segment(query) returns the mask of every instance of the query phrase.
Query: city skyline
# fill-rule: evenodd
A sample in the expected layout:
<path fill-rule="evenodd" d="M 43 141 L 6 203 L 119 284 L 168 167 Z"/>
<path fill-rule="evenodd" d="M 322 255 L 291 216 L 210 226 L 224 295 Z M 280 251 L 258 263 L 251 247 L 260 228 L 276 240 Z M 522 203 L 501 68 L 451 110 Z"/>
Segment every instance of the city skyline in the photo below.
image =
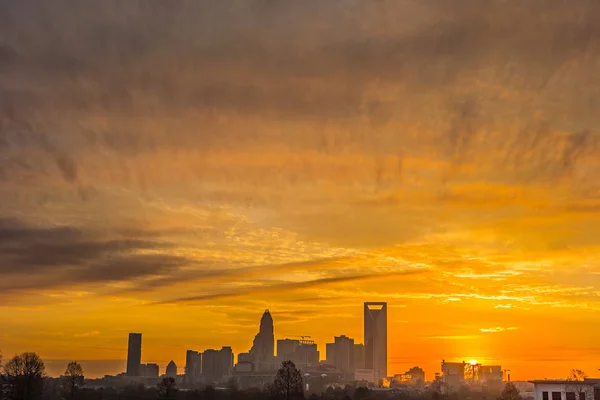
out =
<path fill-rule="evenodd" d="M 159 0 L 13 0 L 0 3 L 0 348 L 5 358 L 29 349 L 40 354 L 53 374 L 61 373 L 67 360 L 80 360 L 91 376 L 126 370 L 127 334 L 144 333 L 142 363 L 184 366 L 187 350 L 215 349 L 229 363 L 228 353 L 249 353 L 256 336 L 255 356 L 268 368 L 271 338 L 268 330 L 256 337 L 264 309 L 277 316 L 274 340 L 309 335 L 314 342 L 303 347 L 307 356 L 325 358 L 326 345 L 342 334 L 363 343 L 363 302 L 387 302 L 388 372 L 403 373 L 418 364 L 429 374 L 440 369 L 440 360 L 473 361 L 509 368 L 514 379 L 564 378 L 573 367 L 591 373 L 600 368 L 600 34 L 600 0 Z"/>
<path fill-rule="evenodd" d="M 185 362 L 180 370 L 173 358 L 163 365 L 144 359 L 142 344 L 143 333 L 128 333 L 125 366 L 123 371 L 106 369 L 100 374 L 94 373 L 88 374 L 88 378 L 100 378 L 106 375 L 122 375 L 132 378 L 139 377 L 182 376 L 191 383 L 202 382 L 202 379 L 213 379 L 219 381 L 232 373 L 234 377 L 237 363 L 250 361 L 255 364 L 253 370 L 260 374 L 261 368 L 256 366 L 261 363 L 271 363 L 267 369 L 262 372 L 273 372 L 283 360 L 295 360 L 291 353 L 302 343 L 307 343 L 319 350 L 319 346 L 312 340 L 304 340 L 313 336 L 305 335 L 291 335 L 297 339 L 279 338 L 274 333 L 274 321 L 268 308 L 261 315 L 258 332 L 255 336 L 249 352 L 235 352 L 229 345 L 220 345 L 220 350 L 199 347 L 195 350 L 186 349 Z M 334 336 L 334 343 L 326 343 L 327 354 L 321 348 L 321 356 L 316 359 L 325 364 L 330 360 L 342 377 L 353 380 L 353 374 L 347 375 L 352 370 L 362 371 L 361 377 L 365 378 L 365 371 L 371 370 L 370 375 L 375 383 L 402 375 L 401 371 L 387 371 L 387 302 L 363 302 L 363 341 L 366 345 L 346 335 Z M 431 369 L 428 380 L 432 381 L 435 375 L 445 376 L 449 374 L 456 379 L 457 370 L 461 375 L 466 373 L 465 366 L 489 365 L 498 360 L 456 359 L 441 360 L 441 370 Z M 358 359 L 353 355 L 357 347 L 362 347 L 362 365 L 354 365 Z M 511 375 L 504 376 L 504 372 L 513 370 L 503 369 L 499 364 L 494 367 L 504 380 Z M 420 365 L 430 365 L 426 359 L 412 363 Z M 58 360 L 49 360 L 49 374 L 52 376 L 52 364 Z M 423 369 L 414 365 L 407 373 L 417 369 L 423 374 Z M 306 367 L 301 361 L 296 360 L 298 367 L 302 370 Z M 375 372 L 375 366 L 379 366 L 381 370 L 385 368 L 385 372 Z M 88 365 L 91 360 L 83 360 L 82 364 Z M 192 365 L 192 370 L 188 371 L 188 365 Z M 348 353 L 339 356 L 340 351 Z M 278 343 L 275 352 L 275 339 Z M 450 369 L 446 370 L 444 365 L 448 365 Z M 223 366 L 223 361 L 229 365 Z M 301 360 L 306 356 L 300 355 Z"/>

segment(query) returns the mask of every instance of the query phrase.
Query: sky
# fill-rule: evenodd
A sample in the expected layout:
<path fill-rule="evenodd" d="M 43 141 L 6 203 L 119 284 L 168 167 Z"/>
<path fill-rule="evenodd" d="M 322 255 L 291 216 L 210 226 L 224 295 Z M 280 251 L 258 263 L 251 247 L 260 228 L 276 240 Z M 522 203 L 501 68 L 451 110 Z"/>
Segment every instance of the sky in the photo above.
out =
<path fill-rule="evenodd" d="M 163 1 L 22 0 L 0 2 L 0 348 L 5 359 L 24 351 L 35 351 L 46 361 L 49 375 L 61 374 L 69 360 L 81 361 L 88 377 L 124 371 L 128 332 L 143 332 L 143 362 L 157 362 L 163 369 L 172 358 L 183 369 L 186 350 L 232 346 L 235 354 L 249 350 L 265 308 L 273 315 L 276 339 L 311 334 L 325 358 L 325 343 L 342 333 L 363 342 L 363 301 L 388 301 L 388 371 L 399 374 L 418 364 L 430 380 L 445 361 L 476 360 L 510 369 L 513 379 L 565 377 L 573 367 L 599 375 L 600 337 L 600 6 L 596 0 L 313 0 L 280 2 L 271 0 L 181 0 Z"/>

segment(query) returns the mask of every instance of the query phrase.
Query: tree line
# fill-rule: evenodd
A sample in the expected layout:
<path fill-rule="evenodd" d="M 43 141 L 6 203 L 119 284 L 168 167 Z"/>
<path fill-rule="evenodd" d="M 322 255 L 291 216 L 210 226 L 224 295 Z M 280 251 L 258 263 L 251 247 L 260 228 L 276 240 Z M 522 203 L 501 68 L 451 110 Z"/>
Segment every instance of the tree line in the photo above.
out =
<path fill-rule="evenodd" d="M 102 387 L 85 387 L 84 368 L 76 361 L 69 362 L 61 378 L 49 378 L 46 374 L 44 362 L 36 353 L 26 352 L 15 356 L 3 363 L 0 353 L 0 400 L 226 400 L 405 400 L 523 400 L 517 388 L 511 382 L 507 383 L 501 393 L 474 391 L 465 386 L 456 391 L 448 392 L 435 385 L 419 390 L 396 390 L 392 392 L 384 392 L 361 387 L 329 387 L 320 393 L 306 393 L 301 372 L 291 361 L 283 362 L 272 383 L 261 389 L 236 390 L 234 385 L 224 390 L 210 386 L 194 390 L 183 390 L 177 387 L 176 380 L 172 377 L 164 377 L 154 388 L 138 383 L 131 383 L 122 388 Z"/>
<path fill-rule="evenodd" d="M 6 362 L 2 362 L 2 356 L 0 353 L 0 400 L 39 400 L 45 397 L 48 386 L 51 386 L 54 395 L 61 400 L 75 400 L 76 393 L 84 384 L 84 376 L 83 369 L 79 363 L 75 361 L 69 362 L 63 376 L 57 380 L 48 379 L 46 375 L 45 365 L 41 358 L 35 353 L 31 352 L 25 352 L 15 356 Z"/>

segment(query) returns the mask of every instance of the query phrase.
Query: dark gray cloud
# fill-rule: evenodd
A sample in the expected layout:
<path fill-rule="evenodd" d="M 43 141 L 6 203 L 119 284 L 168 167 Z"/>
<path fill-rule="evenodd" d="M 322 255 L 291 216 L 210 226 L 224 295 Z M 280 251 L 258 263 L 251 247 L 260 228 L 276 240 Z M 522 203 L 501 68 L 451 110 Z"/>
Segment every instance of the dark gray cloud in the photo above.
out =
<path fill-rule="evenodd" d="M 108 234 L 74 227 L 38 227 L 25 224 L 18 219 L 0 218 L 0 274 L 4 277 L 0 286 L 4 290 L 37 289 L 70 285 L 134 280 L 138 278 L 163 274 L 175 271 L 181 266 L 188 265 L 192 262 L 184 257 L 162 254 L 138 253 L 142 250 L 151 250 L 164 251 L 173 245 L 164 241 L 157 235 L 151 240 L 122 237 L 110 238 Z"/>
<path fill-rule="evenodd" d="M 424 269 L 406 270 L 390 273 L 378 273 L 364 274 L 346 275 L 322 278 L 299 282 L 285 282 L 247 289 L 241 289 L 224 292 L 185 297 L 153 303 L 150 305 L 160 304 L 190 303 L 229 298 L 247 295 L 252 295 L 256 298 L 262 294 L 266 294 L 276 292 L 290 291 L 320 286 L 330 284 L 350 282 L 383 277 L 390 276 L 414 275 L 427 273 L 430 270 Z"/>
<path fill-rule="evenodd" d="M 350 259 L 343 257 L 332 257 L 328 258 L 318 258 L 306 261 L 284 263 L 280 264 L 271 264 L 255 266 L 246 265 L 242 267 L 232 268 L 227 266 L 222 262 L 205 260 L 194 262 L 196 267 L 201 267 L 193 270 L 177 271 L 170 271 L 169 275 L 151 279 L 147 279 L 136 284 L 134 288 L 127 289 L 127 292 L 146 292 L 180 282 L 193 280 L 199 282 L 212 280 L 214 283 L 218 280 L 230 282 L 239 279 L 243 279 L 264 278 L 274 274 L 283 273 L 289 273 L 301 271 L 306 271 L 323 270 L 332 268 L 336 268 L 338 262 Z"/>

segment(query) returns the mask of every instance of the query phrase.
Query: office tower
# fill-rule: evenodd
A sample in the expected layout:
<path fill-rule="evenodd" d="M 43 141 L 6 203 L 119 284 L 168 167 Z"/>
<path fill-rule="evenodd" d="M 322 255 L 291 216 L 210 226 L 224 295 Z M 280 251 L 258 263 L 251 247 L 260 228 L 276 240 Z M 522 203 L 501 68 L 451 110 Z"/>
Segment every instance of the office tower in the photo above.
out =
<path fill-rule="evenodd" d="M 300 340 L 286 339 L 277 340 L 277 356 L 279 363 L 287 360 L 291 360 L 292 355 L 294 354 L 297 348 L 300 344 Z"/>
<path fill-rule="evenodd" d="M 295 350 L 291 357 L 291 359 L 296 365 L 300 370 L 304 370 L 310 367 L 315 367 L 319 365 L 319 352 L 317 348 L 317 344 L 312 341 L 307 340 L 303 340 Z"/>
<path fill-rule="evenodd" d="M 334 338 L 334 364 L 337 370 L 343 373 L 345 377 L 349 377 L 353 374 L 355 369 L 354 356 L 354 339 L 348 337 L 344 335 Z"/>
<path fill-rule="evenodd" d="M 177 375 L 177 367 L 174 361 L 172 359 L 167 366 L 166 369 L 165 375 L 172 377 L 176 377 Z"/>
<path fill-rule="evenodd" d="M 253 362 L 259 363 L 260 362 L 266 362 L 271 361 L 274 357 L 274 346 L 275 342 L 274 337 L 274 326 L 272 317 L 268 309 L 266 310 L 263 315 L 260 322 L 259 333 L 254 337 L 253 345 L 249 352 Z"/>
<path fill-rule="evenodd" d="M 354 353 L 355 361 L 354 363 L 355 369 L 365 369 L 365 348 L 363 344 L 355 344 L 354 347 Z"/>
<path fill-rule="evenodd" d="M 126 374 L 128 376 L 141 376 L 141 357 L 142 335 L 141 333 L 129 333 L 128 346 Z"/>
<path fill-rule="evenodd" d="M 195 383 L 198 379 L 200 375 L 201 367 L 201 359 L 202 355 L 199 352 L 191 350 L 187 350 L 186 355 L 185 377 L 186 383 L 191 384 Z"/>
<path fill-rule="evenodd" d="M 333 366 L 335 366 L 335 343 L 326 343 L 326 364 Z"/>
<path fill-rule="evenodd" d="M 204 351 L 201 361 L 202 365 L 202 376 L 204 377 L 205 383 L 222 382 L 230 375 L 231 370 L 233 367 L 233 360 L 234 356 L 231 347 L 222 347 L 221 350 L 208 349 Z"/>
<path fill-rule="evenodd" d="M 234 354 L 230 346 L 223 346 L 219 352 L 219 364 L 218 371 L 221 377 L 221 380 L 225 380 L 231 373 L 234 363 Z"/>
<path fill-rule="evenodd" d="M 143 372 L 145 372 L 141 375 L 148 378 L 158 378 L 159 374 L 159 368 L 158 364 L 150 363 L 147 364 L 142 364 L 143 369 L 142 367 Z"/>
<path fill-rule="evenodd" d="M 383 302 L 364 302 L 364 330 L 365 352 L 365 368 L 373 371 L 374 380 L 378 382 L 387 377 L 387 303 Z"/>

